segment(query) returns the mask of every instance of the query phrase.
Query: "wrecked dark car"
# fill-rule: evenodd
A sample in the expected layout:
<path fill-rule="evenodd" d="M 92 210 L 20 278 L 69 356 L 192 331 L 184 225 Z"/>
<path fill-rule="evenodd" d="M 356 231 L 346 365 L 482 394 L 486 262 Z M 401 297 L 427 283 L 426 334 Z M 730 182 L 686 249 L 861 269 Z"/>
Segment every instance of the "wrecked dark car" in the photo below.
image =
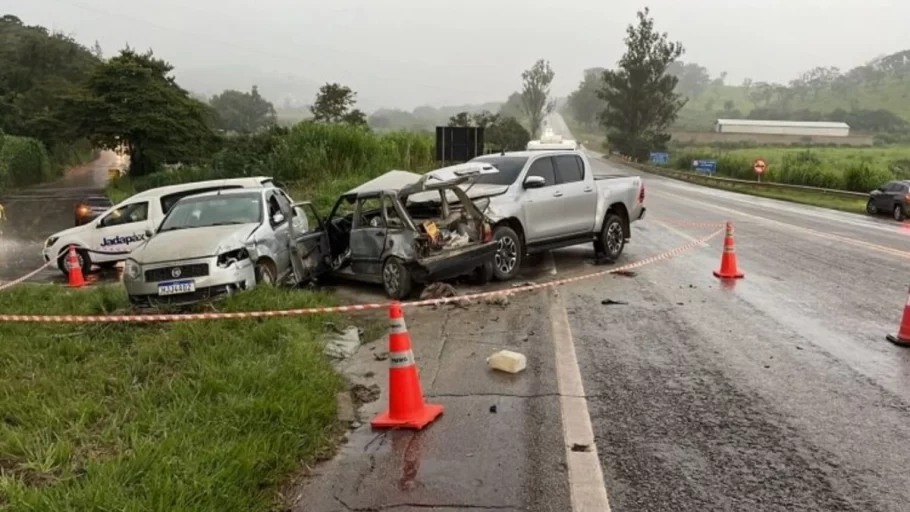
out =
<path fill-rule="evenodd" d="M 351 190 L 341 196 L 327 218 L 321 218 L 310 202 L 295 204 L 315 218 L 315 228 L 299 236 L 297 252 L 310 279 L 328 275 L 383 285 L 388 296 L 398 300 L 407 299 L 420 285 L 467 276 L 482 285 L 493 277 L 493 263 L 498 244 L 493 239 L 490 223 L 459 186 L 472 180 L 470 171 L 446 180 L 404 171 L 393 170 Z M 432 203 L 409 201 L 409 196 L 416 195 L 438 194 L 439 200 Z M 456 201 L 448 200 L 453 193 Z"/>

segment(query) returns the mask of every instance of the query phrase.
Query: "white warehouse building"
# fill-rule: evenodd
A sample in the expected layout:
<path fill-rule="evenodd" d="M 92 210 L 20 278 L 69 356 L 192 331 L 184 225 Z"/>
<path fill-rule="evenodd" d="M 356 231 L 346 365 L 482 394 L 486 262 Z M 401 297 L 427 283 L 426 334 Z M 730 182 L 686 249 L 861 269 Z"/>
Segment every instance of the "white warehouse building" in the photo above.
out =
<path fill-rule="evenodd" d="M 815 122 L 760 120 L 736 119 L 717 119 L 715 126 L 715 132 L 722 133 L 753 134 L 778 135 L 811 136 L 846 137 L 850 135 L 850 128 L 848 124 L 841 122 Z"/>

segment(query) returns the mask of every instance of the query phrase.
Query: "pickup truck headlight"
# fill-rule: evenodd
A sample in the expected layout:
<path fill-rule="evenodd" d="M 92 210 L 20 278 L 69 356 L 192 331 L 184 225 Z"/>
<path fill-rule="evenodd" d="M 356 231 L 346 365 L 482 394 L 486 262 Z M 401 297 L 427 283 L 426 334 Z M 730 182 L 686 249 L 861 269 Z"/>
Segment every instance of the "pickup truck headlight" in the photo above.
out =
<path fill-rule="evenodd" d="M 245 247 L 220 254 L 217 258 L 217 265 L 222 268 L 226 268 L 232 264 L 249 258 L 249 253 Z"/>
<path fill-rule="evenodd" d="M 59 237 L 54 237 L 52 236 L 47 239 L 45 243 L 45 248 L 49 248 L 53 246 L 58 241 Z"/>
<path fill-rule="evenodd" d="M 132 259 L 127 259 L 125 263 L 124 272 L 125 276 L 129 279 L 133 280 L 137 280 L 141 274 L 141 268 L 138 262 Z"/>

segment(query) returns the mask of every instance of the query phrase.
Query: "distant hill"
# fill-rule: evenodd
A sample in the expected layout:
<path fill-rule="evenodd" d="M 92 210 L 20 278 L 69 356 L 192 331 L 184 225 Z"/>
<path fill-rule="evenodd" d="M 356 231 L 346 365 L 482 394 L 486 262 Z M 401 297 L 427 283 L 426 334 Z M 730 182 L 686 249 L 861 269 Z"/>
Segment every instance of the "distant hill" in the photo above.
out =
<path fill-rule="evenodd" d="M 725 71 L 714 77 L 708 69 L 693 62 L 675 62 L 669 71 L 680 79 L 676 91 L 688 98 L 688 104 L 681 110 L 674 131 L 709 131 L 717 118 L 740 118 L 814 121 L 827 120 L 848 122 L 855 130 L 881 133 L 906 131 L 910 122 L 910 49 L 884 56 L 845 72 L 833 67 L 815 67 L 786 84 L 762 82 L 748 78 L 739 84 L 728 84 Z M 570 97 L 567 113 L 581 122 L 593 125 L 595 117 L 588 114 L 600 108 L 594 92 L 599 86 L 589 72 L 593 70 L 596 77 L 603 68 L 592 68 L 586 72 L 580 88 Z"/>
<path fill-rule="evenodd" d="M 318 89 L 322 84 L 313 80 L 290 73 L 268 72 L 249 66 L 215 66 L 217 67 L 176 69 L 174 75 L 178 83 L 184 88 L 207 98 L 220 93 L 227 89 L 249 91 L 253 85 L 257 86 L 260 94 L 274 104 L 276 108 L 291 107 L 299 107 L 312 103 Z"/>
<path fill-rule="evenodd" d="M 418 107 L 409 112 L 404 110 L 398 109 L 381 108 L 372 113 L 368 120 L 371 127 L 378 130 L 402 129 L 415 130 L 433 130 L 435 126 L 446 125 L 451 117 L 461 112 L 477 113 L 483 111 L 498 112 L 502 106 L 504 102 L 489 102 L 482 104 L 471 104 L 439 107 L 425 106 Z"/>

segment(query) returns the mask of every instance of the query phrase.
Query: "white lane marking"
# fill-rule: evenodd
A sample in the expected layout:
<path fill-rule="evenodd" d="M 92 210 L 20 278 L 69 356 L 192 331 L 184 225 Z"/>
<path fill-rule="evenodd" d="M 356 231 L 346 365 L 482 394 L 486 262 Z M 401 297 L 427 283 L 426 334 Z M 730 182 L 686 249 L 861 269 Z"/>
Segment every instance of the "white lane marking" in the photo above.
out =
<path fill-rule="evenodd" d="M 910 252 L 904 251 L 859 240 L 839 235 L 828 233 L 751 214 L 746 213 L 735 209 L 709 204 L 676 195 L 671 195 L 658 192 L 654 192 L 654 194 L 672 200 L 676 200 L 688 203 L 696 207 L 704 209 L 711 209 L 728 213 L 789 229 L 809 234 L 821 238 L 837 241 L 910 260 Z"/>
<path fill-rule="evenodd" d="M 571 502 L 573 512 L 610 512 L 609 502 L 592 427 L 580 371 L 563 296 L 555 289 L 549 291 L 551 298 L 550 303 L 551 335 L 555 351 L 558 392 L 560 396 L 560 408 L 565 446 Z M 589 451 L 572 451 L 575 444 L 590 447 Z M 554 258 L 551 272 L 554 276 L 557 272 Z"/>
<path fill-rule="evenodd" d="M 698 242 L 699 239 L 672 226 L 659 220 L 655 220 L 656 223 L 674 233 L 693 242 Z M 709 246 L 706 242 L 702 241 L 698 245 L 702 247 L 707 247 Z"/>

